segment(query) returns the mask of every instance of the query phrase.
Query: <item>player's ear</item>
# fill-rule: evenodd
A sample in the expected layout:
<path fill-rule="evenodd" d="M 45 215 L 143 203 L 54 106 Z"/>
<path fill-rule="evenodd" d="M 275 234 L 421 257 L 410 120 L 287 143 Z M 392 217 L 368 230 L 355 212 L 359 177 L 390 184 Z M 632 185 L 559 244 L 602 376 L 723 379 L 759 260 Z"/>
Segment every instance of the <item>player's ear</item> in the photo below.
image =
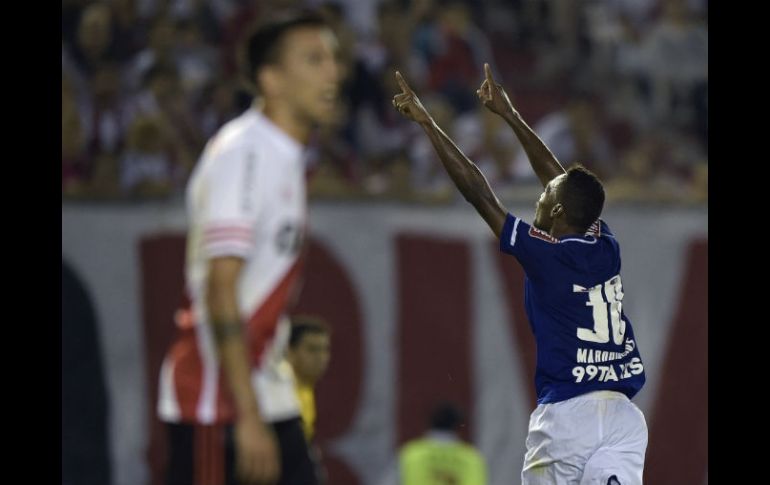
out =
<path fill-rule="evenodd" d="M 556 203 L 551 210 L 551 218 L 554 219 L 558 217 L 560 217 L 564 215 L 564 208 L 561 203 Z"/>

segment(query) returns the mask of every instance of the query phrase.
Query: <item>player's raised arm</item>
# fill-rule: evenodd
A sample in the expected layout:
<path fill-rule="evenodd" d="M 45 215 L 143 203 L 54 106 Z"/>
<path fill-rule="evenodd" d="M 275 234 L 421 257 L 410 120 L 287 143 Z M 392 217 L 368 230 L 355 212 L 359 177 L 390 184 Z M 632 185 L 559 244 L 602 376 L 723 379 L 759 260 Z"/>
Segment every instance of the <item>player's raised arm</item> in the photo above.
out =
<path fill-rule="evenodd" d="M 466 200 L 472 204 L 491 228 L 496 238 L 500 236 L 503 226 L 507 211 L 498 200 L 483 174 L 475 164 L 467 158 L 455 144 L 435 122 L 412 90 L 397 70 L 395 76 L 402 91 L 394 96 L 393 104 L 403 116 L 420 124 L 430 139 L 444 167 Z"/>
<path fill-rule="evenodd" d="M 515 109 L 503 87 L 494 81 L 489 64 L 484 63 L 485 78 L 477 92 L 478 97 L 489 110 L 501 116 L 513 130 L 526 153 L 533 169 L 544 187 L 554 178 L 566 172 L 565 170 L 553 154 L 537 135 L 526 123 Z"/>

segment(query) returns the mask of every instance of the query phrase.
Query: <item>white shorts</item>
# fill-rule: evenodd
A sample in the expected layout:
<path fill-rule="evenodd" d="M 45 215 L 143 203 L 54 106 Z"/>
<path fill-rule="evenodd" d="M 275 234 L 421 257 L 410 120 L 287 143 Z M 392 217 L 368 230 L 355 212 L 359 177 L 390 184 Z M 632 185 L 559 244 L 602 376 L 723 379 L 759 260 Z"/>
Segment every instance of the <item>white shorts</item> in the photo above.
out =
<path fill-rule="evenodd" d="M 527 450 L 521 476 L 523 485 L 606 485 L 614 474 L 621 485 L 641 485 L 648 432 L 644 416 L 637 406 L 621 393 L 610 391 L 596 391 L 556 403 L 538 405 L 531 415 L 526 443 Z"/>

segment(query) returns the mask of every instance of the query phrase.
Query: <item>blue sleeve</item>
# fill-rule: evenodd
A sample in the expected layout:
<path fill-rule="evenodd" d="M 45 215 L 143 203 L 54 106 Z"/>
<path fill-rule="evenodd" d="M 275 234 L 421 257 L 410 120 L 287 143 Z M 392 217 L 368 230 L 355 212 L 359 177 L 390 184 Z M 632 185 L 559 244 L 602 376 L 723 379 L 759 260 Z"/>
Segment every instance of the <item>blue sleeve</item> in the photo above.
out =
<path fill-rule="evenodd" d="M 506 218 L 500 237 L 500 250 L 517 258 L 528 276 L 532 277 L 546 270 L 546 266 L 553 259 L 558 248 L 558 240 L 509 213 Z"/>

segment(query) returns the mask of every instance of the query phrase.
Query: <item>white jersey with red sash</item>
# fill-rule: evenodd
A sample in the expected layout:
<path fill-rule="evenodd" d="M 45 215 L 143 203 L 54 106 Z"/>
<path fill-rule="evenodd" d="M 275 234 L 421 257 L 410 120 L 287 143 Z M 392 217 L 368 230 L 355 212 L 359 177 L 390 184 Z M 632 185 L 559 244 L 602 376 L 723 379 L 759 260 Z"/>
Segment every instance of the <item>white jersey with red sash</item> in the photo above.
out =
<path fill-rule="evenodd" d="M 209 260 L 216 257 L 236 256 L 245 261 L 238 284 L 237 295 L 252 369 L 252 379 L 263 419 L 271 422 L 299 416 L 299 406 L 295 395 L 292 371 L 282 358 L 288 340 L 289 324 L 284 312 L 293 295 L 300 270 L 300 248 L 304 239 L 307 213 L 303 148 L 256 109 L 252 108 L 223 126 L 207 145 L 189 181 L 186 194 L 189 223 L 186 262 L 186 287 L 191 305 L 177 313 L 178 334 L 162 365 L 158 409 L 160 418 L 167 422 L 183 422 L 207 424 L 233 422 L 234 410 L 225 375 L 219 365 L 206 307 L 205 290 Z"/>

